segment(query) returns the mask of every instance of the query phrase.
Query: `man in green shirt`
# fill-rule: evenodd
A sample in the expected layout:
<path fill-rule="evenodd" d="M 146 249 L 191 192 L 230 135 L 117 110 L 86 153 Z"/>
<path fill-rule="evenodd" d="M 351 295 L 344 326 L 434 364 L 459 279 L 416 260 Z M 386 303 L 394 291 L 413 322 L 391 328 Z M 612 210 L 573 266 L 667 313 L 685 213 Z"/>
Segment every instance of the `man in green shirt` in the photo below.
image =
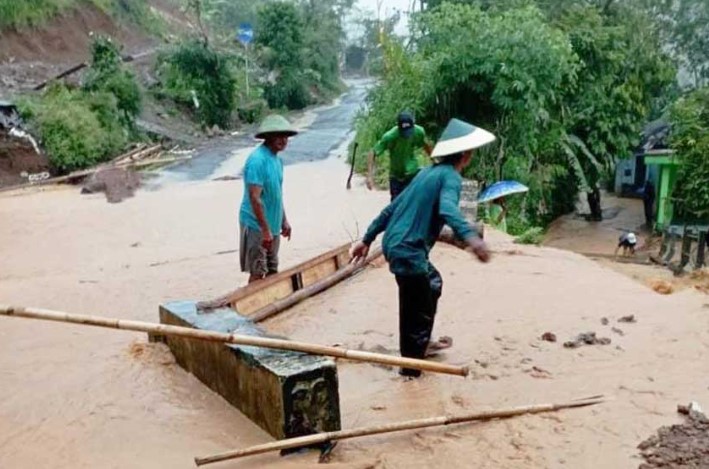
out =
<path fill-rule="evenodd" d="M 453 118 L 432 153 L 434 165 L 423 169 L 411 183 L 410 188 L 388 205 L 370 225 L 363 239 L 352 248 L 351 257 L 357 261 L 366 258 L 370 246 L 380 233 L 385 232 L 382 244 L 385 257 L 389 263 L 390 271 L 395 275 L 399 291 L 399 310 L 400 350 L 402 357 L 425 358 L 429 344 L 437 308 L 437 303 L 442 291 L 442 277 L 429 260 L 429 252 L 441 234 L 444 224 L 450 227 L 458 241 L 484 263 L 491 258 L 488 249 L 475 230 L 464 218 L 459 209 L 459 201 L 462 184 L 462 171 L 472 160 L 472 150 L 493 141 L 495 137 L 489 132 Z M 400 375 L 416 377 L 420 375 L 420 370 L 402 368 Z"/>
<path fill-rule="evenodd" d="M 423 148 L 427 154 L 431 155 L 432 147 L 427 143 L 425 131 L 421 126 L 416 125 L 412 114 L 408 112 L 401 112 L 397 119 L 397 125 L 386 132 L 368 155 L 368 164 L 367 187 L 371 190 L 374 186 L 374 158 L 388 150 L 390 159 L 390 193 L 392 201 L 407 187 L 419 171 L 419 164 L 416 157 L 416 149 Z"/>

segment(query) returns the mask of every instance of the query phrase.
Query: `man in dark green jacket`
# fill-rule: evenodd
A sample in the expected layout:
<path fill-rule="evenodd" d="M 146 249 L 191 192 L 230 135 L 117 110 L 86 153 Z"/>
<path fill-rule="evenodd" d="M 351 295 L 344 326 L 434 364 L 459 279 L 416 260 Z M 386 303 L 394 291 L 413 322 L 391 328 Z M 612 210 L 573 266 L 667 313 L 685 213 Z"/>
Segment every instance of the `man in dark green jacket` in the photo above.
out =
<path fill-rule="evenodd" d="M 363 239 L 352 248 L 351 257 L 357 261 L 366 258 L 370 246 L 380 233 L 385 232 L 382 244 L 385 257 L 389 263 L 390 271 L 395 275 L 399 290 L 400 351 L 402 356 L 413 358 L 425 358 L 434 323 L 438 300 L 442 291 L 442 277 L 429 260 L 429 252 L 439 237 L 444 226 L 449 226 L 458 240 L 482 262 L 487 262 L 490 257 L 488 249 L 475 230 L 463 217 L 458 206 L 462 184 L 462 172 L 472 159 L 472 150 L 494 140 L 494 136 L 489 132 L 453 118 L 446 128 L 440 140 L 433 151 L 434 165 L 424 169 L 413 179 L 408 189 L 387 206 L 370 225 Z M 420 370 L 402 368 L 399 374 L 416 377 L 420 375 Z"/>

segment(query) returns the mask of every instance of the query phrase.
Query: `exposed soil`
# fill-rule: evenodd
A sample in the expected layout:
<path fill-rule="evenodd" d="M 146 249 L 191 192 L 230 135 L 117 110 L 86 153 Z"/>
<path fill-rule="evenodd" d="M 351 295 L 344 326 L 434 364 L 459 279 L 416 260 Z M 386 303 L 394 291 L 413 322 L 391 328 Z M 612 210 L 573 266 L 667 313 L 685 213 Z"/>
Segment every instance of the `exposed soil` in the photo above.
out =
<path fill-rule="evenodd" d="M 89 59 L 89 46 L 91 42 L 91 34 L 101 33 L 109 35 L 123 46 L 123 54 L 133 54 L 145 51 L 155 46 L 160 41 L 134 26 L 117 21 L 106 13 L 92 5 L 82 5 L 82 7 L 65 12 L 40 27 L 34 28 L 0 30 L 0 97 L 9 98 L 17 92 L 26 91 L 66 69 Z M 162 17 L 171 31 L 183 31 L 190 28 L 187 18 L 176 5 L 167 0 L 149 0 L 152 9 Z M 77 80 L 75 76 L 68 80 Z"/>
<path fill-rule="evenodd" d="M 12 137 L 9 136 L 6 131 L 0 129 L 0 187 L 7 185 L 13 185 L 27 182 L 27 178 L 22 176 L 23 173 L 32 174 L 44 172 L 49 170 L 49 163 L 47 157 L 44 155 L 37 154 L 31 144 L 25 140 Z"/>
<path fill-rule="evenodd" d="M 651 469 L 655 468 L 672 469 L 703 469 L 709 467 L 709 421 L 689 418 L 685 423 L 660 428 L 656 434 L 643 442 L 638 446 L 646 462 L 640 465 L 640 469 Z"/>

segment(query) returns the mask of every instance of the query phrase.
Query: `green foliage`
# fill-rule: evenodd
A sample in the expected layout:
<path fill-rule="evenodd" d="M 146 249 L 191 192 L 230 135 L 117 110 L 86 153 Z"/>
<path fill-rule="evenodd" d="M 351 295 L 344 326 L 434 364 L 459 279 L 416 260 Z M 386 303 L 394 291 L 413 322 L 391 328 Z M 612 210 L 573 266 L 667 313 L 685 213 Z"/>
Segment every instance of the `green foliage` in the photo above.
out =
<path fill-rule="evenodd" d="M 200 41 L 190 40 L 181 43 L 161 55 L 158 60 L 158 70 L 161 81 L 161 88 L 160 93 L 186 106 L 193 106 L 195 96 L 199 104 L 197 114 L 198 118 L 203 125 L 210 127 L 216 125 L 226 129 L 230 126 L 232 113 L 235 107 L 235 87 L 236 81 L 230 63 L 230 57 L 209 47 Z"/>
<path fill-rule="evenodd" d="M 84 79 L 83 89 L 89 92 L 102 92 L 111 94 L 115 96 L 121 120 L 125 126 L 132 127 L 141 110 L 142 95 L 139 87 L 132 73 L 123 66 L 119 48 L 109 37 L 99 36 L 92 42 L 91 49 L 92 61 Z"/>
<path fill-rule="evenodd" d="M 264 85 L 264 96 L 271 108 L 278 108 L 301 109 L 308 105 L 311 101 L 306 84 L 306 74 L 303 68 L 304 54 L 304 31 L 305 27 L 301 13 L 293 2 L 275 1 L 261 7 L 258 13 L 258 27 L 256 37 L 256 44 L 261 47 L 261 57 L 265 67 L 273 72 L 274 78 Z"/>
<path fill-rule="evenodd" d="M 543 242 L 544 238 L 544 229 L 540 227 L 531 227 L 522 234 L 515 238 L 514 242 L 518 244 L 526 244 L 539 245 Z"/>
<path fill-rule="evenodd" d="M 9 27 L 19 28 L 40 25 L 51 19 L 60 13 L 71 8 L 77 8 L 89 2 L 121 19 L 142 27 L 147 31 L 154 33 L 160 33 L 164 30 L 161 19 L 155 15 L 144 0 L 0 0 L 0 28 Z"/>
<path fill-rule="evenodd" d="M 389 37 L 382 42 L 384 64 L 381 85 L 370 94 L 367 111 L 357 120 L 358 140 L 365 153 L 383 132 L 392 126 L 397 113 L 404 108 L 413 109 L 431 137 L 436 138 L 451 117 L 461 118 L 494 132 L 499 141 L 478 151 L 465 176 L 482 181 L 517 179 L 531 188 L 526 197 L 511 197 L 508 223 L 519 233 L 531 226 L 540 226 L 573 209 L 579 189 L 588 190 L 612 170 L 616 158 L 628 154 L 635 143 L 640 129 L 672 82 L 675 70 L 660 48 L 658 33 L 642 12 L 617 7 L 607 12 L 584 1 L 564 1 L 564 8 L 548 8 L 545 1 L 509 0 L 498 2 L 444 2 L 413 18 L 411 52 Z"/>
<path fill-rule="evenodd" d="M 247 22 L 254 23 L 257 18 L 257 12 L 260 2 L 257 0 L 202 0 L 202 12 L 207 22 L 218 32 L 233 38 L 240 24 Z"/>
<path fill-rule="evenodd" d="M 351 7 L 352 0 L 310 0 L 297 3 L 286 1 L 267 2 L 259 9 L 255 40 L 261 64 L 271 73 L 264 87 L 264 97 L 272 108 L 300 109 L 314 102 L 316 98 L 326 99 L 342 89 L 339 74 L 339 59 L 344 37 L 341 21 L 344 11 Z"/>
<path fill-rule="evenodd" d="M 313 78 L 312 85 L 317 88 L 320 95 L 327 96 L 340 90 L 339 64 L 340 54 L 344 47 L 344 33 L 341 23 L 342 12 L 351 6 L 353 0 L 310 0 L 303 3 L 304 37 L 303 43 L 304 47 L 303 55 L 305 60 L 303 65 L 310 71 Z"/>
<path fill-rule="evenodd" d="M 681 162 L 679 177 L 672 196 L 675 201 L 677 210 L 679 216 L 689 221 L 709 222 L 709 87 L 704 87 L 693 92 L 681 99 L 671 109 L 672 135 L 671 145 Z"/>
<path fill-rule="evenodd" d="M 117 100 L 112 94 L 104 92 L 87 93 L 77 90 L 71 90 L 59 83 L 48 88 L 41 98 L 20 100 L 19 107 L 24 119 L 28 121 L 33 129 L 40 137 L 41 142 L 48 152 L 51 164 L 59 170 L 65 172 L 84 168 L 104 161 L 125 147 L 128 135 L 116 117 L 118 113 Z"/>
<path fill-rule="evenodd" d="M 76 4 L 76 0 L 0 0 L 0 28 L 9 27 L 24 27 L 43 23 L 57 14 L 61 11 Z"/>

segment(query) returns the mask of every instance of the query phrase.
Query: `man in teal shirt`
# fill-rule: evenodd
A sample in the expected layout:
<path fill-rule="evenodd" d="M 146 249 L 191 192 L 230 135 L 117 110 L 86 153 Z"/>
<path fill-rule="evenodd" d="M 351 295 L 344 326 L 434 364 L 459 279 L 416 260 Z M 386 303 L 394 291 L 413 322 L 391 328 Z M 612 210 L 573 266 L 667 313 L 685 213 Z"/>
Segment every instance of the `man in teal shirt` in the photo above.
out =
<path fill-rule="evenodd" d="M 429 260 L 429 252 L 441 234 L 444 225 L 449 225 L 456 238 L 482 262 L 488 262 L 490 255 L 488 249 L 475 230 L 463 217 L 458 206 L 462 184 L 462 171 L 471 162 L 473 149 L 493 141 L 495 137 L 489 132 L 453 118 L 446 128 L 440 140 L 433 151 L 434 165 L 424 169 L 416 176 L 407 190 L 386 207 L 370 225 L 362 241 L 353 246 L 351 256 L 358 261 L 367 257 L 369 247 L 380 233 L 385 232 L 382 244 L 385 257 L 389 263 L 390 271 L 395 275 L 399 291 L 400 352 L 403 357 L 424 359 L 429 345 L 439 298 L 442 291 L 442 277 Z M 401 375 L 416 377 L 420 375 L 420 370 L 402 368 Z"/>
<path fill-rule="evenodd" d="M 415 124 L 413 115 L 408 112 L 401 112 L 397 119 L 397 125 L 386 132 L 368 155 L 368 166 L 367 187 L 371 190 L 374 186 L 374 158 L 388 151 L 390 160 L 390 194 L 392 202 L 409 184 L 420 170 L 416 155 L 416 149 L 423 148 L 427 154 L 431 154 L 432 148 L 427 142 L 424 128 Z"/>
<path fill-rule="evenodd" d="M 288 138 L 297 134 L 285 118 L 277 115 L 267 116 L 255 137 L 265 141 L 249 155 L 244 168 L 244 196 L 241 204 L 239 217 L 240 225 L 240 262 L 242 272 L 250 272 L 249 283 L 262 279 L 278 272 L 279 236 L 290 239 L 291 229 L 285 213 L 282 194 L 283 172 L 283 164 L 277 154 L 287 147 Z"/>

